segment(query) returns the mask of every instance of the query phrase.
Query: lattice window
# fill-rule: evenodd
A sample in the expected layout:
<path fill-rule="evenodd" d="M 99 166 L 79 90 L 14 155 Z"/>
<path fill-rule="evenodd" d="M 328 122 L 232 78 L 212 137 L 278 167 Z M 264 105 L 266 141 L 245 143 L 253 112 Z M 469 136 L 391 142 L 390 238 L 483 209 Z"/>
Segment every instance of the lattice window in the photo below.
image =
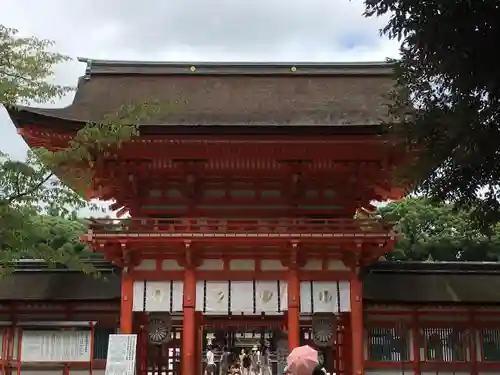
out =
<path fill-rule="evenodd" d="M 4 346 L 5 344 L 7 349 L 8 340 L 10 339 L 8 332 L 6 328 L 0 330 L 0 359 L 5 359 L 7 358 L 2 358 L 4 353 Z"/>
<path fill-rule="evenodd" d="M 462 362 L 467 360 L 467 351 L 468 347 L 467 342 L 468 333 L 463 330 L 452 328 L 424 328 L 421 333 L 423 344 L 423 353 L 420 354 L 424 360 L 431 361 L 454 362 L 460 361 Z"/>
<path fill-rule="evenodd" d="M 180 363 L 181 355 L 180 348 L 178 347 L 168 348 L 168 371 L 167 373 L 171 375 L 180 373 Z"/>
<path fill-rule="evenodd" d="M 397 362 L 409 360 L 409 337 L 407 329 L 400 327 L 370 327 L 368 330 L 368 352 L 370 361 L 389 362 Z"/>
<path fill-rule="evenodd" d="M 500 362 L 500 328 L 485 328 L 481 330 L 481 341 L 483 361 L 492 362 Z"/>
<path fill-rule="evenodd" d="M 105 360 L 107 357 L 107 353 L 109 342 L 109 335 L 116 333 L 114 329 L 106 328 L 102 328 L 96 327 L 94 331 L 94 341 L 93 354 L 93 358 L 99 360 Z"/>

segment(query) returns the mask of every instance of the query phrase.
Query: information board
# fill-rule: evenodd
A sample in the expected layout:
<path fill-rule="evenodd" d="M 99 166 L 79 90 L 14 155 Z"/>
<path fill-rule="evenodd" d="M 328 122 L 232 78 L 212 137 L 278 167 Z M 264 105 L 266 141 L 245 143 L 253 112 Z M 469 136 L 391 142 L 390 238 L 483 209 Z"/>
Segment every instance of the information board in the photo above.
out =
<path fill-rule="evenodd" d="M 21 358 L 22 362 L 90 362 L 91 358 L 90 344 L 91 342 L 91 334 L 90 330 L 80 331 L 35 331 L 25 330 L 22 335 L 21 350 Z"/>
<path fill-rule="evenodd" d="M 106 366 L 105 375 L 134 375 L 136 367 L 136 357 L 137 335 L 133 334 L 113 334 L 109 336 L 109 341 Z"/>

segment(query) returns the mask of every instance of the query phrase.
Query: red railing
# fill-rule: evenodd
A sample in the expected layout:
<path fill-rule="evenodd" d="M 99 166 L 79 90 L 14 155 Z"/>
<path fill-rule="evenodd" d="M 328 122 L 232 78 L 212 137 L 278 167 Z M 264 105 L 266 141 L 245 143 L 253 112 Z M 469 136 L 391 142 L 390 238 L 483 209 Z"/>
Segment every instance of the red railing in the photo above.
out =
<path fill-rule="evenodd" d="M 225 219 L 203 218 L 185 218 L 169 219 L 136 218 L 119 220 L 101 219 L 93 219 L 90 226 L 89 235 L 93 237 L 106 236 L 133 236 L 188 237 L 192 236 L 211 237 L 304 237 L 333 236 L 386 237 L 393 236 L 392 225 L 373 219 L 298 219 L 290 218 L 268 219 Z"/>

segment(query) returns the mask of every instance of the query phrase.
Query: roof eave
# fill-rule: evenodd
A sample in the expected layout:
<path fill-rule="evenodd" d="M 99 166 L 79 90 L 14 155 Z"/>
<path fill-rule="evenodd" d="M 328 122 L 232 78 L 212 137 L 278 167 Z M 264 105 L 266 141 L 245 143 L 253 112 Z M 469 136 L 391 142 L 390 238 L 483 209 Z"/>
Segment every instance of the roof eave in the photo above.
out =
<path fill-rule="evenodd" d="M 498 274 L 500 271 L 500 262 L 451 262 L 444 261 L 432 262 L 410 261 L 379 261 L 365 268 L 365 272 L 372 273 L 394 273 L 417 274 Z"/>
<path fill-rule="evenodd" d="M 199 135 L 222 134 L 230 135 L 235 134 L 240 135 L 244 134 L 251 135 L 275 135 L 293 133 L 304 135 L 306 134 L 317 135 L 338 134 L 379 134 L 383 133 L 381 124 L 377 123 L 370 124 L 350 124 L 284 125 L 220 124 L 207 125 L 187 124 L 145 124 L 141 126 L 141 134 L 146 135 L 157 135 L 180 134 Z M 66 109 L 47 109 L 22 107 L 15 109 L 10 109 L 8 112 L 17 129 L 21 129 L 27 125 L 37 125 L 43 128 L 70 133 L 75 132 L 85 126 L 86 122 L 78 119 L 72 119 L 57 115 L 61 113 L 64 115 Z"/>

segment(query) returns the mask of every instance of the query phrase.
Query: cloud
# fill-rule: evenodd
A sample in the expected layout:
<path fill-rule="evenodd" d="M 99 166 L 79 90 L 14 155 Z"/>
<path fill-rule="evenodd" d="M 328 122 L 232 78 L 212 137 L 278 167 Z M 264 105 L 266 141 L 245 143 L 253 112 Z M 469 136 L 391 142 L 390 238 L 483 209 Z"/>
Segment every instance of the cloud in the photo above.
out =
<path fill-rule="evenodd" d="M 0 24 L 19 29 L 23 35 L 52 39 L 56 41 L 58 51 L 74 57 L 79 56 L 109 59 L 200 61 L 374 61 L 397 56 L 397 44 L 380 37 L 379 30 L 385 23 L 385 19 L 365 19 L 362 15 L 364 6 L 361 0 L 169 0 L 105 0 L 46 0 L 42 1 L 24 0 L 3 0 Z M 4 112 L 0 109 L 0 149 L 20 158 L 25 152 L 26 146 Z M 75 85 L 85 66 L 74 61 L 58 68 L 56 72 L 57 81 L 64 84 Z M 71 102 L 69 97 L 55 105 L 60 106 Z"/>

